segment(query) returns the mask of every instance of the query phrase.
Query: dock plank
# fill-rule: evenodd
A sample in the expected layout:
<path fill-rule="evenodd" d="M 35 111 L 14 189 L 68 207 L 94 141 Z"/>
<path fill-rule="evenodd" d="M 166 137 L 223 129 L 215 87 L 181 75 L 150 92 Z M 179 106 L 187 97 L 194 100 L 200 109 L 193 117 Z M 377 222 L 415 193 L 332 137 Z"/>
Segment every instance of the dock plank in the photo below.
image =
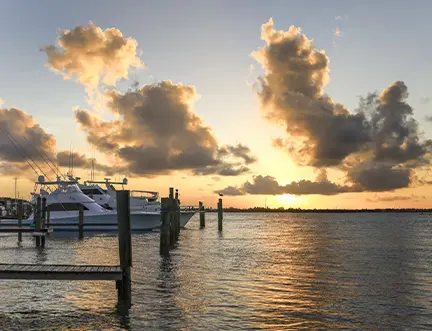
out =
<path fill-rule="evenodd" d="M 26 272 L 29 271 L 29 270 L 31 266 L 32 265 L 23 265 L 22 268 L 19 269 Z"/>
<path fill-rule="evenodd" d="M 79 272 L 80 271 L 80 267 L 75 265 L 74 267 L 73 265 L 73 270 L 71 271 L 75 272 Z"/>
<path fill-rule="evenodd" d="M 44 234 L 50 231 L 47 229 L 41 229 L 41 230 L 36 232 L 34 228 L 22 227 L 21 228 L 15 227 L 17 228 L 8 227 L 2 228 L 0 224 L 0 233 L 20 233 L 18 232 L 25 233 L 40 233 Z"/>
<path fill-rule="evenodd" d="M 55 265 L 49 265 L 47 270 L 48 272 L 56 270 L 55 269 Z"/>
<path fill-rule="evenodd" d="M 50 265 L 41 265 L 41 268 L 37 271 L 42 272 L 46 272 L 48 270 L 49 266 Z M 18 268 L 17 270 L 19 270 Z"/>
<path fill-rule="evenodd" d="M 122 274 L 120 266 L 97 266 L 75 265 L 51 265 L 43 264 L 45 265 L 23 264 L 0 264 L 0 279 L 32 279 L 61 280 L 122 280 Z"/>

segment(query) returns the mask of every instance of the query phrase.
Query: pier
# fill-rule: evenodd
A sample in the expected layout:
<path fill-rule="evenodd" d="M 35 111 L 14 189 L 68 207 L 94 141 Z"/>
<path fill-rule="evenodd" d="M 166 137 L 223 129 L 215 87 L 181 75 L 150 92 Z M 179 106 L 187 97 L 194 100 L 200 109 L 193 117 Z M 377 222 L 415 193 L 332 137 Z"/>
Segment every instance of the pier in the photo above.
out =
<path fill-rule="evenodd" d="M 15 279 L 38 280 L 115 280 L 122 281 L 122 270 L 120 266 L 99 266 L 77 265 L 48 265 L 26 264 L 0 264 L 0 279 Z"/>
<path fill-rule="evenodd" d="M 127 308 L 131 307 L 131 278 L 132 256 L 130 213 L 130 191 L 122 190 L 116 192 L 117 210 L 117 226 L 110 231 L 118 231 L 119 265 L 81 265 L 59 264 L 14 264 L 0 263 L 0 280 L 10 279 L 23 280 L 82 280 L 115 281 L 118 297 L 118 302 Z M 169 197 L 161 199 L 160 255 L 168 256 L 170 251 L 176 247 L 180 234 L 180 221 L 181 213 L 180 206 L 179 191 L 171 187 L 169 191 Z M 2 224 L 1 233 L 18 233 L 18 241 L 22 241 L 22 233 L 31 233 L 36 239 L 36 246 L 44 248 L 45 244 L 45 235 L 53 231 L 52 226 L 56 224 L 50 221 L 50 209 L 45 199 L 38 198 L 35 207 L 35 227 L 22 225 L 22 204 L 18 202 L 18 224 Z M 68 223 L 57 224 L 69 228 L 63 230 L 77 232 L 80 239 L 84 238 L 84 231 L 98 231 L 102 230 L 87 229 L 85 227 L 102 226 L 112 226 L 112 223 L 84 223 L 84 209 L 80 207 L 77 221 Z M 222 232 L 222 222 L 223 216 L 222 199 L 218 200 L 218 230 Z M 205 209 L 202 202 L 199 202 L 200 229 L 205 228 Z M 62 227 L 55 231 L 63 231 Z"/>
<path fill-rule="evenodd" d="M 42 280 L 107 280 L 116 281 L 116 287 L 118 295 L 118 303 L 125 305 L 128 309 L 131 305 L 131 277 L 132 255 L 130 219 L 129 191 L 123 191 L 117 191 L 117 211 L 118 237 L 120 265 L 66 265 L 50 264 L 0 264 L 0 279 Z M 19 232 L 33 232 L 36 230 L 29 228 L 18 228 Z M 17 232 L 17 228 L 6 228 L 1 231 Z M 43 228 L 38 231 L 44 231 L 48 229 Z"/>

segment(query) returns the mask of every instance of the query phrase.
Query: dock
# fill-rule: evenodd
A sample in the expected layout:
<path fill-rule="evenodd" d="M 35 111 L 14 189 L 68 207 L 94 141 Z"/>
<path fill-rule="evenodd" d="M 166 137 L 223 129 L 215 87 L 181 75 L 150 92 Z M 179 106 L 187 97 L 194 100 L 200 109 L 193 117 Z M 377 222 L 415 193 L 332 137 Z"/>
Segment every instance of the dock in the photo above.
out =
<path fill-rule="evenodd" d="M 0 279 L 17 279 L 40 280 L 114 280 L 118 281 L 122 280 L 122 270 L 120 266 L 100 266 L 78 265 L 48 265 L 26 264 L 0 264 Z"/>
<path fill-rule="evenodd" d="M 118 244 L 120 261 L 120 265 L 86 265 L 32 264 L 12 264 L 0 263 L 0 280 L 6 280 L 10 279 L 21 280 L 85 280 L 116 281 L 116 286 L 118 297 L 118 303 L 130 308 L 131 306 L 131 278 L 132 256 L 129 191 L 124 190 L 122 191 L 117 191 L 117 211 Z M 2 232 L 32 232 L 36 237 L 39 233 L 44 236 L 49 229 L 41 226 L 41 221 L 40 213 L 41 209 L 36 208 L 37 225 L 36 229 L 19 227 L 17 228 L 8 227 L 2 230 Z M 40 198 L 38 198 L 38 205 L 40 205 Z"/>
<path fill-rule="evenodd" d="M 49 233 L 53 232 L 53 229 L 51 228 L 44 228 L 37 231 L 33 228 L 29 227 L 16 227 L 16 225 L 12 226 L 14 227 L 10 227 L 0 228 L 0 233 L 34 233 L 32 234 L 40 232 L 41 233 Z"/>

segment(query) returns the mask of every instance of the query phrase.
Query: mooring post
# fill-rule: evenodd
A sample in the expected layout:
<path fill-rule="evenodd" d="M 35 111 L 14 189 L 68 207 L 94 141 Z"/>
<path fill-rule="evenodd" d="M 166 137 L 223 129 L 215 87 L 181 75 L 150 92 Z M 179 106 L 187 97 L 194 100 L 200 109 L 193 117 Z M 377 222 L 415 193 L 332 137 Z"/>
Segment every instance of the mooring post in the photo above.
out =
<path fill-rule="evenodd" d="M 118 295 L 119 299 L 126 307 L 131 308 L 131 278 L 132 256 L 131 228 L 130 221 L 130 192 L 127 190 L 119 190 L 116 195 L 117 205 L 118 238 L 119 246 L 120 265 L 122 270 L 122 280 L 117 283 Z"/>
<path fill-rule="evenodd" d="M 170 187 L 169 190 L 169 200 L 170 198 L 169 204 L 170 218 L 169 216 L 170 224 L 170 246 L 173 247 L 175 246 L 176 237 L 175 230 L 175 207 L 174 192 L 174 188 Z"/>
<path fill-rule="evenodd" d="M 160 255 L 166 255 L 169 253 L 170 239 L 170 230 L 169 225 L 170 227 L 169 220 L 170 222 L 169 202 L 169 198 L 161 198 L 161 218 L 160 241 Z"/>
<path fill-rule="evenodd" d="M 19 200 L 17 206 L 18 225 L 19 229 L 21 229 L 22 225 L 23 211 L 23 205 L 22 200 Z M 18 233 L 18 242 L 22 242 L 22 232 L 20 231 Z"/>
<path fill-rule="evenodd" d="M 180 218 L 181 216 L 180 211 L 180 207 L 179 194 L 178 189 L 176 189 L 175 194 L 175 232 L 175 236 L 176 240 L 178 240 L 180 233 Z"/>
<path fill-rule="evenodd" d="M 218 205 L 218 231 L 222 231 L 223 227 L 223 222 L 222 224 L 223 218 L 223 211 L 222 200 L 223 199 L 219 198 Z"/>
<path fill-rule="evenodd" d="M 35 239 L 36 247 L 40 247 L 41 243 L 40 230 L 41 232 L 41 198 L 40 195 L 37 199 L 34 215 L 35 221 L 35 230 L 36 234 Z"/>
<path fill-rule="evenodd" d="M 41 201 L 41 229 L 45 229 L 46 215 L 46 197 L 43 197 Z M 45 233 L 42 233 L 40 239 L 41 237 L 41 247 L 45 247 Z"/>
<path fill-rule="evenodd" d="M 50 228 L 50 211 L 47 207 L 46 216 L 46 225 L 47 229 Z"/>
<path fill-rule="evenodd" d="M 46 200 L 47 200 L 46 197 L 43 197 L 41 201 L 42 201 L 41 208 L 41 224 L 42 228 L 44 228 L 46 223 L 46 207 L 47 209 Z"/>
<path fill-rule="evenodd" d="M 79 239 L 83 239 L 84 235 L 84 208 L 82 204 L 80 204 L 79 209 L 78 227 L 79 233 Z"/>
<path fill-rule="evenodd" d="M 204 228 L 205 226 L 205 213 L 203 204 L 200 200 L 199 203 L 199 210 L 200 224 L 200 228 Z"/>

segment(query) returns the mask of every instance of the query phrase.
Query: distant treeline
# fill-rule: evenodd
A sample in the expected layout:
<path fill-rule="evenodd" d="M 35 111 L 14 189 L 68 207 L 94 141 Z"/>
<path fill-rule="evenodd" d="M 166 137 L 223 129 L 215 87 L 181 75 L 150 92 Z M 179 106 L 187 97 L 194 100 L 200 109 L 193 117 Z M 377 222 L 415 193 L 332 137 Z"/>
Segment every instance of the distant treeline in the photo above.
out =
<path fill-rule="evenodd" d="M 403 208 L 401 209 L 388 208 L 382 209 L 317 209 L 288 208 L 281 207 L 275 208 L 256 207 L 246 208 L 241 208 L 229 207 L 222 209 L 226 212 L 253 213 L 388 213 L 392 212 L 399 213 L 432 213 L 432 209 Z M 218 210 L 210 208 L 205 211 L 214 212 Z"/>

